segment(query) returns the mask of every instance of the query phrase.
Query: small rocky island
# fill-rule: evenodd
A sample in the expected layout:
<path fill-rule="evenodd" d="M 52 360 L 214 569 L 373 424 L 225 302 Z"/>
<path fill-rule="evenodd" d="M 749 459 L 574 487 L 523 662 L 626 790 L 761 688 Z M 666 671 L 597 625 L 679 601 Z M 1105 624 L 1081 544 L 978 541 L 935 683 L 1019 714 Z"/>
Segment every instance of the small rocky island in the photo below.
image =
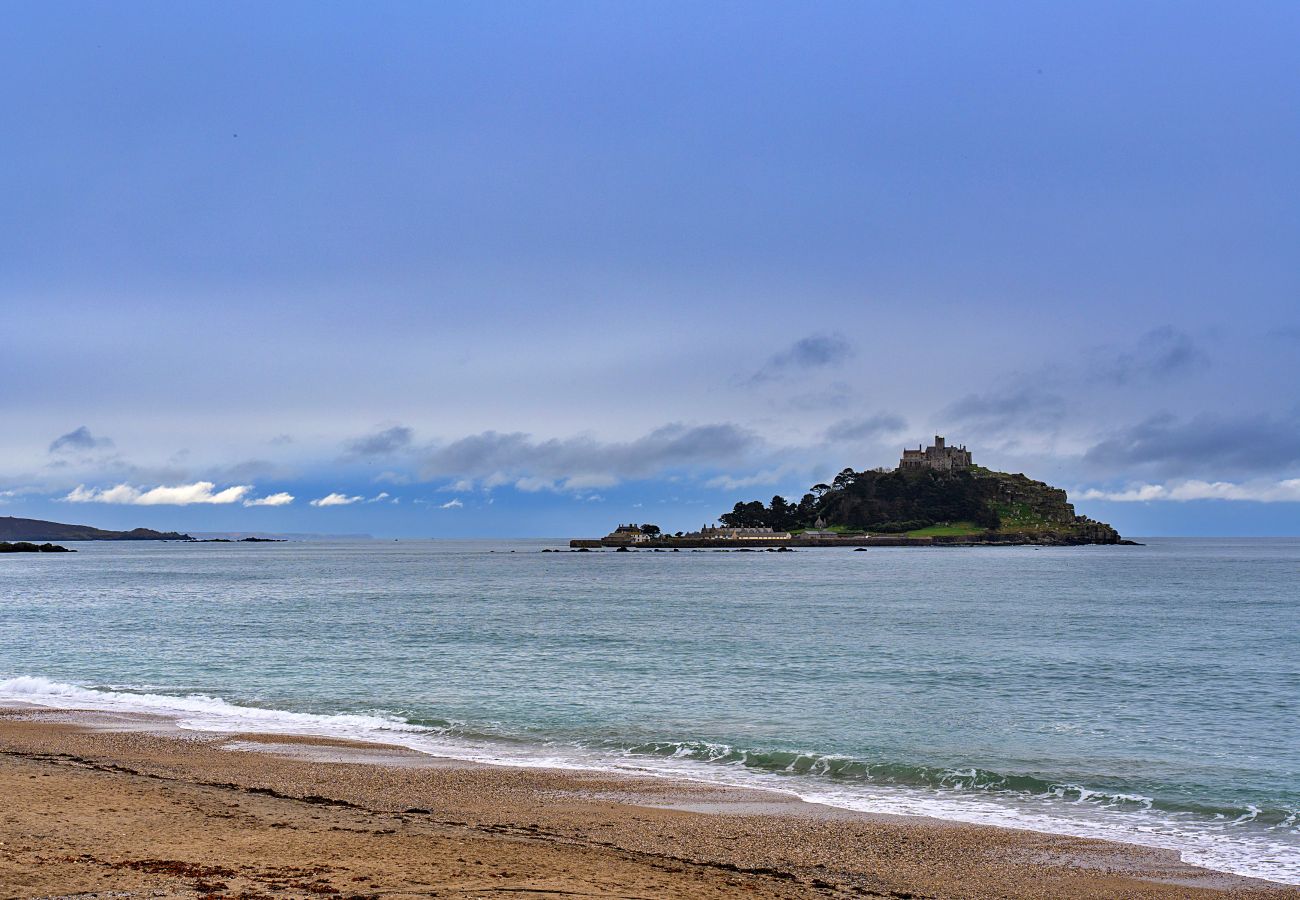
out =
<path fill-rule="evenodd" d="M 0 553 L 33 552 L 77 552 L 72 549 L 50 543 L 36 544 L 28 542 L 16 542 L 0 541 Z"/>
<path fill-rule="evenodd" d="M 621 525 L 602 539 L 570 541 L 572 549 L 640 546 L 648 549 L 742 547 L 1046 545 L 1128 544 L 1112 526 L 1077 514 L 1064 491 L 1023 475 L 997 472 L 975 464 L 966 446 L 950 446 L 938 435 L 931 446 L 904 450 L 898 467 L 860 471 L 846 468 L 828 484 L 816 484 L 795 503 L 777 495 L 766 505 L 762 501 L 740 502 L 719 518 L 720 526 L 703 526 L 698 532 L 665 534 L 655 525 Z"/>

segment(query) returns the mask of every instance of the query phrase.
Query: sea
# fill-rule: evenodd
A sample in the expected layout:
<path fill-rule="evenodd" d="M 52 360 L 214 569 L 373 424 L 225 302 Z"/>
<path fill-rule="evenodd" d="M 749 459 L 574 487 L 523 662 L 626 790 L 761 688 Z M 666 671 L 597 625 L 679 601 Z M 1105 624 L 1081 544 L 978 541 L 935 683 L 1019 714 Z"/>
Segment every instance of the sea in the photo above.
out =
<path fill-rule="evenodd" d="M 0 702 L 168 714 L 186 728 L 332 735 L 401 744 L 437 755 L 511 765 L 608 770 L 776 790 L 832 806 L 1112 839 L 1178 850 L 1186 861 L 1223 871 L 1300 885 L 1300 539 L 1148 539 L 1143 546 L 810 549 L 793 552 L 541 552 L 563 541 L 365 541 L 256 544 L 72 543 L 79 553 L 0 555 Z"/>

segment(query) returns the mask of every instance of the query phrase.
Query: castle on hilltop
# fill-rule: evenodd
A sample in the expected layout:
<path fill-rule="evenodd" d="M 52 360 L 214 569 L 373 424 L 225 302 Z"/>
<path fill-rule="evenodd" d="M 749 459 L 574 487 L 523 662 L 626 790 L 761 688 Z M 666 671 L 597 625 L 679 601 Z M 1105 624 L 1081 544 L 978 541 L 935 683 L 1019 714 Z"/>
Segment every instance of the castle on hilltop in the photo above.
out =
<path fill-rule="evenodd" d="M 946 446 L 944 437 L 935 435 L 933 446 L 923 449 L 919 445 L 916 450 L 904 449 L 899 466 L 899 471 L 912 471 L 926 468 L 948 472 L 966 469 L 972 465 L 972 456 L 965 446 Z"/>

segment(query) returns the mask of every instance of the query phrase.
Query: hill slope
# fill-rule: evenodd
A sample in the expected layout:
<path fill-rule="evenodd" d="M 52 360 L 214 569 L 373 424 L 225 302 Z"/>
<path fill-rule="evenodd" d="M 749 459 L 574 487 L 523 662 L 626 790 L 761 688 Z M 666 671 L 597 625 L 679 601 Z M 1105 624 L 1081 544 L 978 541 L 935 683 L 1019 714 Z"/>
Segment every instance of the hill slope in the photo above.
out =
<path fill-rule="evenodd" d="M 1077 515 L 1065 491 L 1021 474 L 1002 473 L 976 466 L 953 472 L 941 472 L 930 469 L 856 472 L 845 468 L 830 485 L 817 484 L 795 504 L 777 496 L 766 507 L 762 502 L 737 503 L 731 512 L 719 517 L 726 526 L 769 526 L 781 531 L 813 528 L 819 519 L 828 528 L 883 533 L 922 534 L 939 538 L 979 536 L 995 541 L 1000 538 L 1029 537 L 1053 543 L 1118 543 L 1122 538 L 1111 526 Z"/>
<path fill-rule="evenodd" d="M 49 541 L 150 540 L 191 540 L 190 536 L 176 532 L 161 532 L 141 527 L 130 531 L 111 531 L 84 525 L 65 524 L 41 520 L 12 517 L 0 517 L 0 540 L 17 541 Z"/>

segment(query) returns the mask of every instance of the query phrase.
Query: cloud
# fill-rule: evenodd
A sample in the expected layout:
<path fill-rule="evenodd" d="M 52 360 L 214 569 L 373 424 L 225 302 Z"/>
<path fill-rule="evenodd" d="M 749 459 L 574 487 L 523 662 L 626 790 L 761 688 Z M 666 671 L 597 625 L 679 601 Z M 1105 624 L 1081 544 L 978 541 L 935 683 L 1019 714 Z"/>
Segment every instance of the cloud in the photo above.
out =
<path fill-rule="evenodd" d="M 252 481 L 266 479 L 290 477 L 293 473 L 285 467 L 270 461 L 258 459 L 249 459 L 216 469 L 208 473 L 224 480 L 241 481 Z"/>
<path fill-rule="evenodd" d="M 1208 356 L 1189 335 L 1170 326 L 1165 326 L 1148 332 L 1139 337 L 1134 349 L 1097 359 L 1096 373 L 1122 386 L 1142 381 L 1158 380 L 1206 367 L 1210 361 Z"/>
<path fill-rule="evenodd" d="M 764 365 L 750 377 L 749 383 L 759 383 L 780 379 L 803 372 L 830 367 L 843 363 L 854 355 L 853 347 L 843 336 L 836 334 L 809 335 L 796 341 L 788 348 L 770 357 Z"/>
<path fill-rule="evenodd" d="M 333 492 L 323 497 L 309 501 L 310 505 L 316 507 L 328 507 L 350 505 L 364 500 L 363 496 L 349 496 L 342 493 Z"/>
<path fill-rule="evenodd" d="M 391 455 L 410 446 L 414 435 L 412 428 L 401 426 L 394 426 L 367 436 L 351 440 L 346 446 L 345 455 L 350 458 L 366 458 Z"/>
<path fill-rule="evenodd" d="M 247 485 L 233 486 L 214 493 L 215 484 L 211 482 L 201 481 L 190 484 L 173 486 L 160 486 L 145 490 L 123 483 L 107 489 L 88 489 L 82 484 L 61 499 L 66 502 L 83 503 L 88 502 L 133 505 L 161 505 L 230 504 L 240 501 L 253 488 Z"/>
<path fill-rule="evenodd" d="M 565 479 L 562 485 L 562 489 L 568 491 L 578 491 L 596 488 L 607 488 L 614 487 L 619 483 L 619 479 L 611 475 L 603 474 L 589 474 L 573 475 Z"/>
<path fill-rule="evenodd" d="M 453 498 L 453 499 L 442 504 L 441 504 L 439 508 L 444 509 L 455 509 L 462 508 L 464 504 L 462 502 L 459 498 Z"/>
<path fill-rule="evenodd" d="M 760 439 L 750 431 L 731 424 L 692 426 L 669 424 L 628 442 L 604 442 L 585 436 L 562 439 L 537 439 L 525 433 L 482 432 L 438 447 L 427 454 L 421 467 L 424 478 L 453 478 L 452 489 L 460 489 L 473 480 L 487 488 L 513 483 L 522 490 L 548 489 L 543 482 L 562 483 L 567 488 L 610 486 L 624 479 L 651 476 L 673 468 L 730 466 L 762 445 Z"/>
<path fill-rule="evenodd" d="M 732 490 L 756 486 L 775 484 L 785 479 L 790 473 L 790 467 L 785 466 L 758 472 L 745 476 L 720 475 L 705 481 L 705 487 Z"/>
<path fill-rule="evenodd" d="M 87 427 L 83 425 L 74 430 L 58 437 L 50 444 L 48 449 L 51 454 L 67 451 L 87 451 L 95 449 L 111 447 L 114 443 L 110 438 L 95 438 Z"/>
<path fill-rule="evenodd" d="M 1091 489 L 1079 495 L 1082 500 L 1101 500 L 1119 502 L 1136 502 L 1167 501 L 1184 502 L 1202 500 L 1246 501 L 1261 502 L 1300 502 L 1300 478 L 1277 481 L 1259 481 L 1240 483 L 1193 480 L 1167 484 L 1139 484 L 1115 491 Z"/>
<path fill-rule="evenodd" d="M 594 488 L 606 488 L 616 486 L 621 479 L 607 474 L 579 474 L 560 480 L 535 476 L 527 476 L 516 479 L 513 485 L 517 490 L 532 493 L 544 491 L 581 493 Z M 483 485 L 489 489 L 503 483 L 497 474 L 484 480 Z M 456 485 L 464 485 L 466 481 L 460 480 Z"/>
<path fill-rule="evenodd" d="M 380 502 L 389 499 L 390 495 L 386 492 L 380 492 L 380 493 L 364 502 L 371 504 Z"/>
<path fill-rule="evenodd" d="M 1264 473 L 1277 472 L 1300 465 L 1300 417 L 1281 419 L 1266 415 L 1236 417 L 1200 416 L 1184 421 L 1166 414 L 1153 417 L 1114 433 L 1085 451 L 1084 462 L 1097 469 L 1111 471 L 1143 467 L 1159 470 L 1161 478 L 1201 472 L 1217 477 L 1230 473 Z"/>
<path fill-rule="evenodd" d="M 865 441 L 884 435 L 897 433 L 905 428 L 907 423 L 902 417 L 894 414 L 878 414 L 864 418 L 843 420 L 832 425 L 825 431 L 825 439 L 832 442 Z"/>
<path fill-rule="evenodd" d="M 0 492 L 0 504 L 5 504 L 14 497 L 17 496 L 17 492 L 12 490 L 4 490 Z"/>
<path fill-rule="evenodd" d="M 1027 385 L 1019 385 L 1006 390 L 977 394 L 968 394 L 947 406 L 940 414 L 943 418 L 970 428 L 994 431 L 1007 429 L 1016 425 L 1034 428 L 1052 428 L 1064 419 L 1066 403 L 1061 396 Z"/>
<path fill-rule="evenodd" d="M 829 409 L 841 411 L 848 407 L 860 404 L 861 396 L 861 386 L 856 386 L 842 380 L 835 380 L 827 382 L 817 382 L 812 389 L 783 397 L 773 396 L 768 398 L 769 404 L 778 409 L 802 412 L 818 409 Z"/>
<path fill-rule="evenodd" d="M 247 507 L 277 507 L 289 505 L 294 502 L 294 496 L 286 492 L 278 492 L 261 498 L 244 500 L 243 505 Z"/>

